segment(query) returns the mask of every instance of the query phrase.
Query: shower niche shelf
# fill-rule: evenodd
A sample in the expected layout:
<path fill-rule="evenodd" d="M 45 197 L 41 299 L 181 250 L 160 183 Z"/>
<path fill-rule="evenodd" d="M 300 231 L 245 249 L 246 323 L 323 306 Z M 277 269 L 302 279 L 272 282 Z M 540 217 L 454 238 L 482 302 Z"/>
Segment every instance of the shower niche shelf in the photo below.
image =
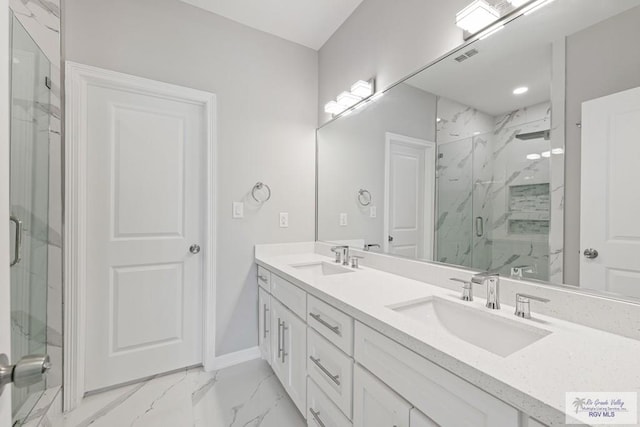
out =
<path fill-rule="evenodd" d="M 509 186 L 508 206 L 509 205 L 508 233 L 512 235 L 548 235 L 550 224 L 550 188 L 549 183 L 538 183 L 534 184 Z"/>

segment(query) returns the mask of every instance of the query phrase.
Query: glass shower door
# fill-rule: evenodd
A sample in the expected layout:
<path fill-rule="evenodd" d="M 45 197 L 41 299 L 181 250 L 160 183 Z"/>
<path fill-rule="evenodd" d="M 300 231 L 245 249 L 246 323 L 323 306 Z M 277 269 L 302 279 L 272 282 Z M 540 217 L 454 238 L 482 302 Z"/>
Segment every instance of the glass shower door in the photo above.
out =
<path fill-rule="evenodd" d="M 11 257 L 11 319 L 12 361 L 16 362 L 27 355 L 45 355 L 47 351 L 47 313 L 49 206 L 49 87 L 50 64 L 48 60 L 15 17 L 13 17 L 11 35 L 12 58 L 11 71 L 10 211 L 12 223 L 11 232 L 12 243 Z M 39 399 L 45 387 L 45 381 L 23 388 L 12 387 L 13 418 L 15 423 L 25 419 Z"/>

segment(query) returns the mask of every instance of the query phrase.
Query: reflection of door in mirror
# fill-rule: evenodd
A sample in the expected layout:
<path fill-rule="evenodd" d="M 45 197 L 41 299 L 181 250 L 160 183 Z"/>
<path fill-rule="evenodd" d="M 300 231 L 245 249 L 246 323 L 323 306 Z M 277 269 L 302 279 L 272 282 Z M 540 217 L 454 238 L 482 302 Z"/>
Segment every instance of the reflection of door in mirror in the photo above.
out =
<path fill-rule="evenodd" d="M 640 298 L 640 225 L 640 192 L 638 192 L 640 148 L 638 137 L 640 133 L 640 87 L 586 102 L 582 111 L 582 154 L 581 247 L 582 255 L 580 273 L 580 282 L 582 287 L 610 292 Z"/>
<path fill-rule="evenodd" d="M 385 200 L 384 204 L 385 218 L 383 238 L 385 252 L 412 258 L 432 260 L 434 241 L 435 170 L 435 143 L 428 141 L 386 132 L 385 159 Z"/>

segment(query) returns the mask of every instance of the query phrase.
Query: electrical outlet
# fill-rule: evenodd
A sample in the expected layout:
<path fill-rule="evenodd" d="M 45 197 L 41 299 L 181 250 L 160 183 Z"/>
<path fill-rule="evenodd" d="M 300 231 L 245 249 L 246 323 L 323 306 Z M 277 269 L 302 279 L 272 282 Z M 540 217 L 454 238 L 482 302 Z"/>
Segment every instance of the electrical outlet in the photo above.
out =
<path fill-rule="evenodd" d="M 232 215 L 233 219 L 239 219 L 244 217 L 244 203 L 240 202 L 233 202 Z"/>
<path fill-rule="evenodd" d="M 340 213 L 340 217 L 339 224 L 341 226 L 347 226 L 348 224 L 348 217 L 347 213 Z"/>
<path fill-rule="evenodd" d="M 371 206 L 373 207 L 370 207 L 370 218 L 376 218 L 377 216 L 377 208 L 375 206 Z"/>
<path fill-rule="evenodd" d="M 284 212 L 279 214 L 279 224 L 280 228 L 287 228 L 289 225 L 289 220 L 288 213 Z"/>

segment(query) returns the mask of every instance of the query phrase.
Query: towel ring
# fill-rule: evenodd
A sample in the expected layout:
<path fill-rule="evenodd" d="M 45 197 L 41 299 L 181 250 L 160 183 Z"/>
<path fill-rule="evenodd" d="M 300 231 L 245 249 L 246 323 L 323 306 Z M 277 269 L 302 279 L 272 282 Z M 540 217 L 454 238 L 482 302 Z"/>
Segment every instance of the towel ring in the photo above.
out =
<path fill-rule="evenodd" d="M 368 190 L 364 189 L 360 189 L 358 192 L 358 199 L 359 203 L 363 206 L 368 206 L 371 204 L 372 200 L 372 196 L 370 192 Z"/>
<path fill-rule="evenodd" d="M 261 182 L 257 182 L 254 186 L 252 190 L 252 196 L 255 201 L 259 203 L 264 203 L 271 199 L 271 190 L 269 186 L 268 185 Z M 261 200 L 256 194 L 256 192 L 261 190 L 265 187 L 267 191 L 267 195 L 265 199 Z"/>

